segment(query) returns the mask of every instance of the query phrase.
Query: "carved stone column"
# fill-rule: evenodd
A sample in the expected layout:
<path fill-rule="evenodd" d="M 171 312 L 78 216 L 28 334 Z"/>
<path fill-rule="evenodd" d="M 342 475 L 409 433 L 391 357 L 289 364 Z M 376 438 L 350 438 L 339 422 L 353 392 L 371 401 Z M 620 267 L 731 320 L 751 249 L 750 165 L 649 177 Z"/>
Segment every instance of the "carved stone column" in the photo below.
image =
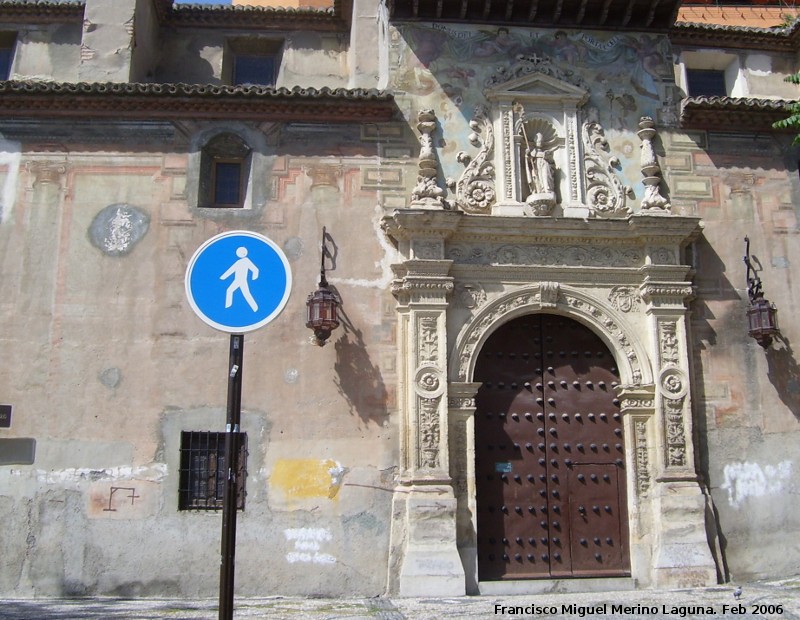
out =
<path fill-rule="evenodd" d="M 647 312 L 650 317 L 650 332 L 654 340 L 656 427 L 656 481 L 652 490 L 654 517 L 657 523 L 653 563 L 653 585 L 657 587 L 691 587 L 711 585 L 717 582 L 716 564 L 708 544 L 707 527 L 714 527 L 706 519 L 707 497 L 700 485 L 695 468 L 689 364 L 686 333 L 687 318 L 686 303 L 692 296 L 692 285 L 685 281 L 653 281 L 649 279 L 640 287 L 641 296 L 648 305 Z"/>
<path fill-rule="evenodd" d="M 464 570 L 456 547 L 456 520 L 457 504 L 450 477 L 449 456 L 446 312 L 454 284 L 449 272 L 453 261 L 444 260 L 444 239 L 453 229 L 447 212 L 409 211 L 384 220 L 384 228 L 399 244 L 406 261 L 392 267 L 396 277 L 391 287 L 398 301 L 399 397 L 401 421 L 401 471 L 394 497 L 388 591 L 405 596 L 456 596 L 465 594 Z"/>

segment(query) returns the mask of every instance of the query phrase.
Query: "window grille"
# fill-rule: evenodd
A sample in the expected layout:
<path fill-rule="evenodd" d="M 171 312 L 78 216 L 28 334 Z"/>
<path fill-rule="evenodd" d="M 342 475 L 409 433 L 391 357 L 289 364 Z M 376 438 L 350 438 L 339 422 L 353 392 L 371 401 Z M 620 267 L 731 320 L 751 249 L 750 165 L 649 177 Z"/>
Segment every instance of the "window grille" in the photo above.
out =
<path fill-rule="evenodd" d="M 222 510 L 227 469 L 225 463 L 225 432 L 209 432 L 183 431 L 181 435 L 179 497 L 178 510 Z M 245 488 L 246 475 L 247 437 L 246 433 L 239 433 L 239 459 L 236 478 L 237 509 L 243 510 L 246 493 Z"/>

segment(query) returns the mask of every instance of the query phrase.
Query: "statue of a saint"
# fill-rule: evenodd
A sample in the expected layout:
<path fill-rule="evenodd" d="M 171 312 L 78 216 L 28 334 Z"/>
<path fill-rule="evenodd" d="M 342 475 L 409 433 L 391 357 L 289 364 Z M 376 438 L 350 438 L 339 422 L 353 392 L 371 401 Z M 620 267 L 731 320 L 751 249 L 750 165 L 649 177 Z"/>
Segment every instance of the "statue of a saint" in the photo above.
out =
<path fill-rule="evenodd" d="M 536 133 L 533 145 L 529 145 L 526 155 L 526 159 L 529 188 L 531 194 L 546 194 L 553 193 L 554 189 L 553 178 L 554 163 L 552 160 L 552 149 L 545 149 L 543 143 L 543 135 L 540 133 Z"/>

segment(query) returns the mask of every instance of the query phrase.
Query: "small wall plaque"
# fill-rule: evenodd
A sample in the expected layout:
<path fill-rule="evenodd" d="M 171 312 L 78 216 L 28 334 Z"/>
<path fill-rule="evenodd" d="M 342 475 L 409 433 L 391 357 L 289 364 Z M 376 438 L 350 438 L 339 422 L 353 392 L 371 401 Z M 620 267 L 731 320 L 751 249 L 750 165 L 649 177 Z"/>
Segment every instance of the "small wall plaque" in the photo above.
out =
<path fill-rule="evenodd" d="M 11 428 L 12 405 L 8 405 L 2 404 L 0 407 L 0 428 Z"/>
<path fill-rule="evenodd" d="M 499 473 L 510 473 L 512 470 L 512 466 L 511 462 L 495 462 L 495 471 Z"/>

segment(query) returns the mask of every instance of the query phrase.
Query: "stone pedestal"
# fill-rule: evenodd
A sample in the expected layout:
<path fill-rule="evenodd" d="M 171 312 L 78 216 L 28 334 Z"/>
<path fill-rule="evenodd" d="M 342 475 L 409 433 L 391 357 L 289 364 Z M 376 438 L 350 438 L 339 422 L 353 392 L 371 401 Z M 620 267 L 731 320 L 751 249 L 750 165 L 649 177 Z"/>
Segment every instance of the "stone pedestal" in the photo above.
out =
<path fill-rule="evenodd" d="M 398 489 L 394 501 L 395 515 L 402 523 L 401 529 L 405 531 L 405 549 L 397 587 L 400 596 L 461 596 L 465 594 L 465 575 L 456 544 L 456 500 L 450 485 L 431 485 L 427 486 L 414 486 Z"/>
<path fill-rule="evenodd" d="M 660 588 L 688 588 L 705 587 L 717 584 L 718 579 L 716 565 L 710 550 L 706 529 L 706 498 L 696 481 L 660 483 L 657 487 L 657 495 L 653 498 L 655 511 L 660 521 L 656 539 L 653 569 L 653 586 Z"/>

